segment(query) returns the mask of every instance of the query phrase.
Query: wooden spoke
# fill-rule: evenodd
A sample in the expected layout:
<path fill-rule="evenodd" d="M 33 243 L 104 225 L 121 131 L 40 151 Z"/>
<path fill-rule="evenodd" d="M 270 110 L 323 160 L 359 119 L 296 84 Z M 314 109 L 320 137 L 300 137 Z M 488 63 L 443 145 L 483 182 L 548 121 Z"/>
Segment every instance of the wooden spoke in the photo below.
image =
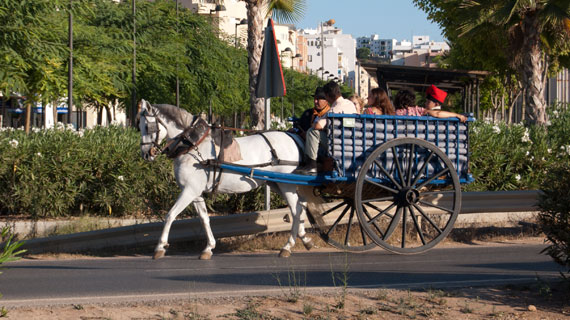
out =
<path fill-rule="evenodd" d="M 368 221 L 367 220 L 367 224 L 369 224 L 376 221 L 383 215 L 385 215 L 393 219 L 395 218 L 393 217 L 395 216 L 391 215 L 385 213 L 387 212 L 398 204 L 394 203 L 392 203 L 390 206 L 383 210 L 373 218 Z"/>
<path fill-rule="evenodd" d="M 403 211 L 402 228 L 402 235 L 401 244 L 401 248 L 405 248 L 406 240 L 406 221 L 408 208 L 407 207 L 403 207 Z"/>
<path fill-rule="evenodd" d="M 393 196 L 388 196 L 386 197 L 376 198 L 363 200 L 363 203 L 367 204 L 373 202 L 379 202 L 393 200 Z"/>
<path fill-rule="evenodd" d="M 415 146 L 416 145 L 412 144 L 409 150 L 408 168 L 407 177 L 407 182 L 406 186 L 408 186 L 409 187 L 411 182 L 412 170 L 414 163 L 414 159 L 413 155 L 414 155 Z"/>
<path fill-rule="evenodd" d="M 409 207 L 411 217 L 413 221 L 415 227 L 417 231 L 421 241 L 424 246 L 426 243 L 425 238 L 422 231 L 420 226 L 419 225 L 417 218 L 413 209 L 413 205 Z"/>
<path fill-rule="evenodd" d="M 384 189 L 395 194 L 399 192 L 398 191 L 381 184 L 375 182 L 368 178 L 369 179 L 365 179 L 365 181 L 383 189 Z"/>
<path fill-rule="evenodd" d="M 430 178 L 425 181 L 421 184 L 416 187 L 416 189 L 419 189 L 423 187 L 437 178 L 447 173 L 448 172 L 450 172 L 450 170 L 449 168 L 445 168 L 445 169 L 441 171 L 436 174 L 435 174 Z"/>
<path fill-rule="evenodd" d="M 423 209 L 415 204 L 412 206 L 417 209 L 426 220 L 428 220 L 428 221 L 441 235 L 442 231 L 437 224 L 434 223 L 432 219 L 427 216 L 427 215 L 423 210 Z"/>
<path fill-rule="evenodd" d="M 335 229 L 346 213 L 350 208 L 351 207 L 347 205 L 345 208 L 333 224 L 329 230 L 328 229 L 327 235 L 331 235 L 329 234 Z"/>
<path fill-rule="evenodd" d="M 400 162 L 398 158 L 398 154 L 396 150 L 396 147 L 392 147 L 393 157 L 393 161 L 395 162 L 397 171 L 401 181 L 403 182 L 404 180 L 403 171 Z"/>
<path fill-rule="evenodd" d="M 400 220 L 402 215 L 402 207 L 400 207 L 398 206 L 394 217 L 391 221 L 385 235 L 384 236 L 383 240 L 386 240 L 393 232 L 399 223 Z"/>
<path fill-rule="evenodd" d="M 350 231 L 352 227 L 352 225 L 354 214 L 354 209 L 352 206 L 350 210 L 349 221 L 347 227 L 347 232 L 346 232 L 344 244 L 347 245 L 349 244 L 349 239 Z"/>
<path fill-rule="evenodd" d="M 454 210 L 446 208 L 421 200 L 419 200 L 419 204 L 420 203 L 427 206 L 439 209 L 443 211 L 445 211 L 449 213 L 454 213 Z"/>
<path fill-rule="evenodd" d="M 367 208 L 363 207 L 363 210 L 368 219 L 368 222 L 366 223 L 370 224 L 370 220 L 374 226 L 374 227 L 383 238 L 384 234 L 383 232 L 382 232 L 380 227 L 376 221 L 373 221 L 369 213 L 366 209 Z"/>
<path fill-rule="evenodd" d="M 402 187 L 394 178 L 394 177 L 385 170 L 377 160 L 375 160 L 375 163 L 385 176 L 387 176 L 394 185 L 399 189 L 403 188 Z"/>
<path fill-rule="evenodd" d="M 410 185 L 410 186 L 414 186 L 423 175 L 423 173 L 427 165 L 430 161 L 434 154 L 434 151 L 432 150 L 428 157 L 424 162 L 421 168 L 419 169 L 418 174 L 414 180 Z"/>
<path fill-rule="evenodd" d="M 344 201 L 339 204 L 330 209 L 329 209 L 322 213 L 322 216 L 325 216 L 339 208 L 345 205 L 347 205 L 349 204 L 345 201 Z"/>

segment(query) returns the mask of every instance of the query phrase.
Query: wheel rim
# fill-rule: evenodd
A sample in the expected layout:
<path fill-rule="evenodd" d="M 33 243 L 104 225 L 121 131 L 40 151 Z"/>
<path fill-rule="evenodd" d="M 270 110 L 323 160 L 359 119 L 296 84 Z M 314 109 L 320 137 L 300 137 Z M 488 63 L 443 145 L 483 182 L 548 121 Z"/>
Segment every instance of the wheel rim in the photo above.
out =
<path fill-rule="evenodd" d="M 357 216 L 356 210 L 354 206 L 354 199 L 348 198 L 342 198 L 340 202 L 330 206 L 330 208 L 324 209 L 319 213 L 312 212 L 308 216 L 315 229 L 317 229 L 320 237 L 327 243 L 332 246 L 339 249 L 349 251 L 364 251 L 376 247 L 376 245 L 362 228 Z"/>
<path fill-rule="evenodd" d="M 448 235 L 459 213 L 461 205 L 461 193 L 459 179 L 453 165 L 444 152 L 429 142 L 413 138 L 400 138 L 384 143 L 370 154 L 364 163 L 358 175 L 355 192 L 355 205 L 358 217 L 362 224 L 362 228 L 374 243 L 392 252 L 407 254 L 423 252 L 433 247 Z"/>

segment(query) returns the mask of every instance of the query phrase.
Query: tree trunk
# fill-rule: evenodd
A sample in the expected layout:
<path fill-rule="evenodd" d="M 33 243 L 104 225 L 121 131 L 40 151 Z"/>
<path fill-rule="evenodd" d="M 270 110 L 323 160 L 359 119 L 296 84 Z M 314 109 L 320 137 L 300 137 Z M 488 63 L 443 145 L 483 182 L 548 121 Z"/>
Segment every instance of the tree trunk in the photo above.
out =
<path fill-rule="evenodd" d="M 29 100 L 27 101 L 26 102 L 25 121 L 25 133 L 28 134 L 30 133 L 31 123 L 32 105 L 32 104 Z"/>
<path fill-rule="evenodd" d="M 505 120 L 505 95 L 503 91 L 501 98 L 501 119 L 503 122 L 507 122 Z"/>
<path fill-rule="evenodd" d="M 110 107 L 109 108 L 109 103 L 103 104 L 106 111 L 107 122 L 107 126 L 110 126 L 113 120 L 113 119 Z"/>
<path fill-rule="evenodd" d="M 259 70 L 263 43 L 262 39 L 263 29 L 263 16 L 262 11 L 264 1 L 258 0 L 246 0 L 248 27 L 248 56 L 249 78 L 250 104 L 251 125 L 253 129 L 257 129 L 259 130 L 264 128 L 264 116 L 265 112 L 264 107 L 265 102 L 263 98 L 257 98 L 255 91 L 257 84 L 257 77 Z"/>
<path fill-rule="evenodd" d="M 102 124 L 102 111 L 103 109 L 99 102 L 95 102 L 95 106 L 97 111 L 97 120 L 96 122 L 98 126 L 101 126 Z"/>
<path fill-rule="evenodd" d="M 528 123 L 532 124 L 545 125 L 547 121 L 544 78 L 546 74 L 545 72 L 547 68 L 546 62 L 543 58 L 543 54 L 541 46 L 539 19 L 536 12 L 530 12 L 525 15 L 521 26 L 524 37 L 523 46 L 522 77 L 523 87 L 526 89 L 524 98 L 527 115 L 526 116 Z"/>

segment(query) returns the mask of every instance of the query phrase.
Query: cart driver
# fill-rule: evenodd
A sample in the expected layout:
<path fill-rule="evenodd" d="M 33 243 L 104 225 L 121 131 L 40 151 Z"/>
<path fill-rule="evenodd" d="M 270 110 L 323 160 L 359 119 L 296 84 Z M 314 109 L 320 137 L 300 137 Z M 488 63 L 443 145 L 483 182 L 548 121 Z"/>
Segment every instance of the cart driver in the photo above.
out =
<path fill-rule="evenodd" d="M 302 174 L 307 174 L 311 175 L 317 173 L 317 159 L 319 152 L 326 151 L 327 145 L 327 134 L 326 129 L 328 112 L 353 114 L 357 113 L 354 103 L 342 97 L 339 85 L 335 81 L 330 81 L 323 87 L 321 92 L 318 87 L 315 93 L 315 110 L 313 114 L 313 119 L 311 127 L 306 134 L 304 161 L 304 166 L 298 168 L 296 172 Z"/>

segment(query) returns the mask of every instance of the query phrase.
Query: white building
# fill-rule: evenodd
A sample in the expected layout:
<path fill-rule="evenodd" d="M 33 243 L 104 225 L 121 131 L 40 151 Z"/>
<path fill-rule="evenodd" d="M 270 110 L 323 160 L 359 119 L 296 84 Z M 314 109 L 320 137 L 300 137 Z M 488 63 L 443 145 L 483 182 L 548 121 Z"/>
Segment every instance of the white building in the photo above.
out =
<path fill-rule="evenodd" d="M 412 41 L 406 40 L 398 41 L 395 39 L 382 39 L 377 35 L 374 34 L 369 37 L 359 37 L 357 40 L 357 48 L 365 47 L 370 49 L 372 55 L 384 58 L 390 58 L 391 64 L 397 65 L 416 66 L 435 66 L 432 61 L 433 57 L 440 55 L 450 50 L 449 45 L 445 42 L 441 42 L 431 41 L 429 36 L 425 35 L 418 35 L 412 36 Z"/>
<path fill-rule="evenodd" d="M 337 78 L 340 81 L 354 85 L 355 74 L 354 74 L 356 59 L 356 41 L 350 34 L 343 34 L 341 29 L 333 26 L 334 21 L 330 21 L 333 23 L 326 23 L 316 29 L 304 29 L 300 31 L 307 41 L 307 68 L 311 73 L 315 73 L 320 76 L 325 80 Z M 324 46 L 320 45 L 323 38 Z"/>
<path fill-rule="evenodd" d="M 383 58 L 389 58 L 397 43 L 396 39 L 382 39 L 377 35 L 373 35 L 370 37 L 361 37 L 357 38 L 357 48 L 361 48 L 365 47 L 370 49 L 371 55 Z"/>
<path fill-rule="evenodd" d="M 222 5 L 217 4 L 215 0 L 178 0 L 180 6 L 190 9 L 191 11 L 205 16 L 209 16 L 212 18 L 216 28 L 221 32 L 221 36 L 226 39 L 235 44 L 235 39 L 237 36 L 238 42 L 241 46 L 245 46 L 247 42 L 247 24 L 242 24 L 242 21 L 247 20 L 247 11 L 245 2 L 236 0 L 225 0 Z"/>

